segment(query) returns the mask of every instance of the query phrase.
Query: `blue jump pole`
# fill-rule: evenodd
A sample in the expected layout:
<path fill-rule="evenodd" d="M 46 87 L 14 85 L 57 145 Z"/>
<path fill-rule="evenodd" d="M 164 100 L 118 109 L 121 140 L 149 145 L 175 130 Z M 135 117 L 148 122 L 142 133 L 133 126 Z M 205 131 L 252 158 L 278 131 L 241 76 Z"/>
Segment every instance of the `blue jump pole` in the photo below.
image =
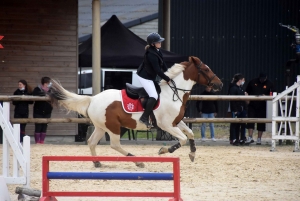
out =
<path fill-rule="evenodd" d="M 161 173 L 141 172 L 133 172 L 135 173 L 127 172 L 48 172 L 47 174 L 47 178 L 50 179 L 96 179 L 117 180 L 173 180 L 173 173 Z"/>

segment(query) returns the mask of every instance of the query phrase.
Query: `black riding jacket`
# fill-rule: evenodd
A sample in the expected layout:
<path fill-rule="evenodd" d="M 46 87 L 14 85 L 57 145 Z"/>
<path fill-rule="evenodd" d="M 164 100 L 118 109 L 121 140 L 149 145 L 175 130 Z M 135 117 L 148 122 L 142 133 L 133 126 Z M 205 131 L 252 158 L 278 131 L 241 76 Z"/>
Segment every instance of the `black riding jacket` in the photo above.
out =
<path fill-rule="evenodd" d="M 43 115 L 47 114 L 51 114 L 53 108 L 51 104 L 49 102 L 45 101 L 35 101 L 34 108 L 34 113 L 37 114 Z M 44 91 L 39 87 L 36 87 L 33 91 L 33 96 L 44 96 L 46 95 Z"/>
<path fill-rule="evenodd" d="M 21 115 L 28 115 L 29 113 L 29 104 L 33 104 L 33 101 L 12 101 L 13 105 L 15 105 L 14 114 Z M 27 90 L 23 90 L 17 89 L 14 93 L 13 95 L 32 95 L 28 93 Z"/>
<path fill-rule="evenodd" d="M 150 46 L 146 51 L 145 55 L 144 56 L 144 60 L 140 67 L 139 68 L 137 74 L 142 78 L 150 80 L 155 81 L 157 75 L 163 79 L 168 82 L 170 81 L 170 78 L 163 73 L 168 69 L 164 61 L 163 60 L 163 56 L 161 52 L 159 50 L 152 46 Z"/>
<path fill-rule="evenodd" d="M 249 82 L 246 88 L 246 93 L 247 91 L 248 95 L 253 95 L 258 96 L 265 95 L 269 96 L 270 94 L 270 92 L 275 92 L 275 88 L 273 84 L 270 80 L 267 79 L 265 82 L 261 83 L 258 77 Z M 260 110 L 258 109 L 266 110 L 266 101 L 250 101 L 249 106 L 250 107 Z"/>
<path fill-rule="evenodd" d="M 244 101 L 230 101 L 230 104 L 231 112 L 243 112 L 241 111 L 246 110 L 246 102 Z M 229 95 L 245 95 L 243 89 L 239 86 L 235 84 L 229 89 Z"/>

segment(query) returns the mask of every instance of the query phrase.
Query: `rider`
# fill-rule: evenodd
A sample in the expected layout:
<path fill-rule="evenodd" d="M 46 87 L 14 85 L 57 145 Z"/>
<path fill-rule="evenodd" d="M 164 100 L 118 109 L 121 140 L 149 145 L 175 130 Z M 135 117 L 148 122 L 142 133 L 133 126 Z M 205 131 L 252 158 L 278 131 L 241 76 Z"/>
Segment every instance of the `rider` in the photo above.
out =
<path fill-rule="evenodd" d="M 171 79 L 163 73 L 167 70 L 167 66 L 163 60 L 163 56 L 160 50 L 161 46 L 161 42 L 165 40 L 157 33 L 150 33 L 147 37 L 147 41 L 148 45 L 145 48 L 146 52 L 145 53 L 143 62 L 137 71 L 138 78 L 141 84 L 149 96 L 146 106 L 145 110 L 139 121 L 147 126 L 147 128 L 151 128 L 153 126 L 149 122 L 149 116 L 152 111 L 155 104 L 158 98 L 158 93 L 154 83 L 156 79 L 157 75 L 163 79 L 168 83 Z"/>

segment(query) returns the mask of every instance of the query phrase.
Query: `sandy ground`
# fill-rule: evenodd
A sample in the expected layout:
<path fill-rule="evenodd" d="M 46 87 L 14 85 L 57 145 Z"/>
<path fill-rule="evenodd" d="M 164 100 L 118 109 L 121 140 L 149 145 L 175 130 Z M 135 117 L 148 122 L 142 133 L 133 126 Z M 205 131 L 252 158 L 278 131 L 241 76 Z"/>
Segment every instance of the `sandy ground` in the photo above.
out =
<path fill-rule="evenodd" d="M 181 175 L 181 193 L 182 199 L 186 201 L 207 200 L 292 200 L 300 200 L 300 153 L 292 152 L 294 146 L 286 146 L 278 147 L 278 152 L 270 152 L 270 146 L 266 145 L 258 146 L 254 145 L 250 146 L 237 147 L 228 145 L 226 146 L 203 146 L 198 143 L 197 150 L 197 155 L 195 161 L 191 162 L 188 156 L 189 150 L 189 146 L 184 146 L 172 154 L 167 154 L 164 156 L 175 156 L 180 157 Z M 56 180 L 51 182 L 50 189 L 54 191 L 56 190 L 85 191 L 173 191 L 173 183 L 170 181 L 133 181 L 91 180 Z M 94 168 L 92 163 L 88 162 L 53 162 L 50 166 L 50 171 L 81 171 L 85 172 L 96 171 L 128 171 L 133 172 L 137 171 L 148 172 L 172 172 L 172 167 L 171 163 L 146 163 L 146 167 L 142 169 L 137 167 L 133 163 L 119 162 L 103 162 L 100 169 Z M 32 158 L 31 163 L 31 187 L 41 189 L 41 168 L 41 162 L 42 156 L 51 155 L 91 155 L 87 145 L 37 145 L 33 144 L 31 147 Z M 131 153 L 136 155 L 147 156 L 156 156 L 161 145 L 124 145 L 123 147 Z M 66 198 L 59 197 L 58 200 L 90 201 L 99 200 L 169 200 L 167 198 Z M 105 156 L 119 156 L 119 153 L 113 150 L 107 145 L 98 145 L 96 150 L 98 154 Z M 17 196 L 13 194 L 16 185 L 10 185 L 9 189 L 12 194 L 12 200 L 16 200 Z M 2 154 L 2 145 L 0 145 L 0 154 Z M 2 164 L 0 169 L 2 172 Z"/>

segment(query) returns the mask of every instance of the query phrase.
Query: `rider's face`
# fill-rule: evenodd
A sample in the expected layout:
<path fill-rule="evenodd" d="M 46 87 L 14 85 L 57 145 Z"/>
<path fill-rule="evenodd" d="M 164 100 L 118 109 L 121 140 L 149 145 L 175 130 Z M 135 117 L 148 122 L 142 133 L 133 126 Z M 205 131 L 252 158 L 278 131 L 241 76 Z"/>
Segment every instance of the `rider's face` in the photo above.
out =
<path fill-rule="evenodd" d="M 154 44 L 157 49 L 161 48 L 161 42 L 156 42 L 158 43 L 154 43 Z"/>

